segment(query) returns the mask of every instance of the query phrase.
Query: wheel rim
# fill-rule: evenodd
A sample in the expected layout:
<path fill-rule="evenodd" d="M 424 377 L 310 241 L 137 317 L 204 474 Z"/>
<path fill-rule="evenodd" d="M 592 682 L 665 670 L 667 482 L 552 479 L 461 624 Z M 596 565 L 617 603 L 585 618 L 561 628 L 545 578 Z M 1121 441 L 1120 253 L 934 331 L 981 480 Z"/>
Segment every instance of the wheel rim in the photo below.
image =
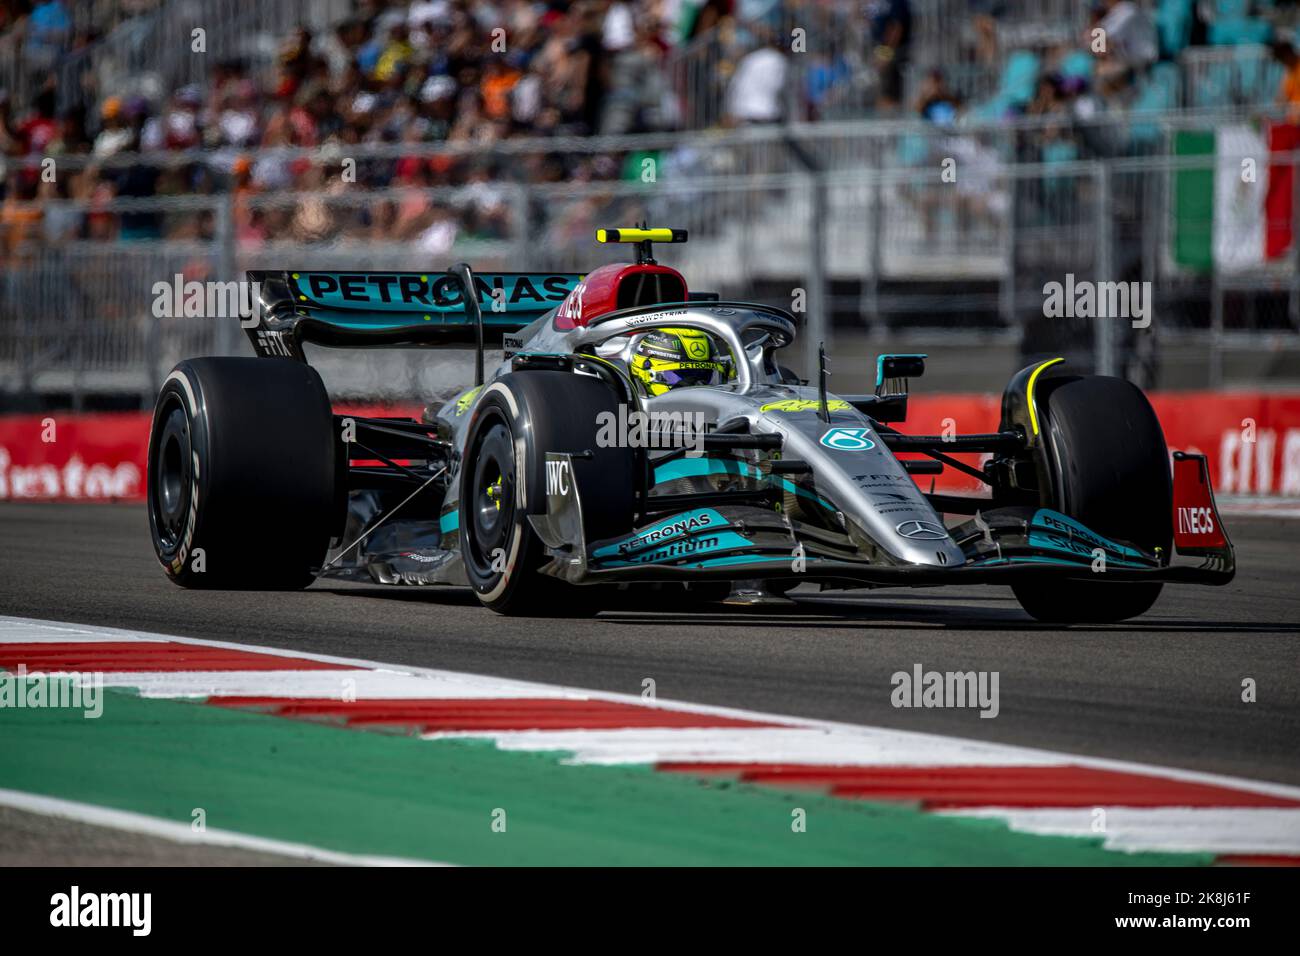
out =
<path fill-rule="evenodd" d="M 153 461 L 154 472 L 153 491 L 151 502 L 160 547 L 165 552 L 172 552 L 179 546 L 187 521 L 192 491 L 191 458 L 191 443 L 188 417 L 177 398 L 172 397 L 165 406 Z"/>
<path fill-rule="evenodd" d="M 468 534 L 469 558 L 480 577 L 489 578 L 501 574 L 493 568 L 496 556 L 508 553 L 515 522 L 515 469 L 513 439 L 505 422 L 495 421 L 485 432 L 477 447 L 470 484 L 467 489 L 469 520 Z"/>

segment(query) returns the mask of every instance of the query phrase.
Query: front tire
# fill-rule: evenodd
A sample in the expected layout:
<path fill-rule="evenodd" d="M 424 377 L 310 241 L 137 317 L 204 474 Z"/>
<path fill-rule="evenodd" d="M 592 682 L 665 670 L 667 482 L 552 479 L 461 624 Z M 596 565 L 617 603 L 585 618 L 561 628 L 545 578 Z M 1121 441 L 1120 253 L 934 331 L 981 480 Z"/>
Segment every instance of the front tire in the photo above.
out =
<path fill-rule="evenodd" d="M 170 580 L 185 588 L 296 589 L 310 585 L 324 558 L 338 509 L 335 494 L 335 446 L 331 404 L 319 375 L 306 364 L 287 359 L 216 357 L 183 360 L 164 381 L 155 408 L 148 452 L 147 507 L 155 552 Z"/>
<path fill-rule="evenodd" d="M 635 454 L 630 448 L 601 446 L 596 440 L 600 413 L 618 414 L 618 398 L 609 386 L 597 378 L 565 372 L 539 370 L 506 375 L 486 387 L 475 407 L 461 466 L 460 507 L 460 540 L 466 575 L 482 604 L 506 615 L 585 616 L 596 613 L 610 589 L 597 586 L 575 586 L 537 571 L 549 559 L 527 516 L 546 512 L 546 452 L 574 453 L 573 478 L 581 492 L 585 532 L 588 542 L 631 530 L 635 500 Z"/>
<path fill-rule="evenodd" d="M 1124 379 L 1099 376 L 1044 381 L 1044 397 L 1038 408 L 1043 419 L 1042 452 L 1054 486 L 1052 498 L 1042 504 L 1078 520 L 1101 535 L 1126 540 L 1146 550 L 1169 555 L 1172 541 L 1172 490 L 1167 446 L 1157 416 L 1142 391 Z M 1085 580 L 1041 581 L 1012 586 L 1022 608 L 1038 621 L 1054 623 L 1112 623 L 1135 617 L 1151 609 L 1164 586 L 1159 582 L 1127 583 Z"/>

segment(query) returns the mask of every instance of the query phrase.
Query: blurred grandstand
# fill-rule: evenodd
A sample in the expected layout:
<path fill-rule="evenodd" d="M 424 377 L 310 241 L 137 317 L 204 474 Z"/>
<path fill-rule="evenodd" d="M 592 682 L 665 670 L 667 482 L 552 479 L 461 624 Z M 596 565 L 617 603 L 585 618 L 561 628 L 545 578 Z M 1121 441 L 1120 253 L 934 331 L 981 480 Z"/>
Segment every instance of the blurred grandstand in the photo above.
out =
<path fill-rule="evenodd" d="M 790 307 L 793 289 L 806 290 L 810 333 L 865 361 L 872 351 L 950 346 L 933 365 L 938 387 L 983 390 L 1027 356 L 1064 350 L 1079 362 L 1167 389 L 1300 381 L 1300 287 L 1294 241 L 1300 64 L 1290 43 L 1300 10 L 1283 0 L 790 0 L 482 0 L 21 0 L 0 5 L 0 407 L 138 407 L 181 355 L 245 350 L 234 323 L 153 317 L 153 287 L 158 281 L 239 278 L 246 267 L 429 269 L 465 259 L 480 267 L 587 269 L 606 255 L 590 242 L 594 227 L 643 219 L 692 230 L 692 244 L 673 261 L 693 285 Z M 1153 283 L 1154 327 L 1138 336 L 1123 322 L 1044 318 L 1042 286 L 1067 276 Z M 325 378 L 339 394 L 371 398 L 428 386 L 427 367 L 406 356 L 404 378 L 355 362 Z M 1242 159 L 1251 159 L 1256 179 L 1237 187 Z M 847 368 L 836 386 L 861 385 Z"/>

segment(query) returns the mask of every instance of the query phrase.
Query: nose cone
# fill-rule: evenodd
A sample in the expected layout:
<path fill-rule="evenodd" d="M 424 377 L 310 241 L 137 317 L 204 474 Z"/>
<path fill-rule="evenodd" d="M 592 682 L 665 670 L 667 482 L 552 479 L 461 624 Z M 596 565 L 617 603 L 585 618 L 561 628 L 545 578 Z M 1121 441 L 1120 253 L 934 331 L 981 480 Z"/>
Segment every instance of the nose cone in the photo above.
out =
<path fill-rule="evenodd" d="M 929 567 L 944 568 L 959 567 L 965 563 L 964 554 L 948 533 L 941 521 L 921 518 L 909 518 L 897 523 L 894 528 L 893 542 L 900 557 L 908 563 Z"/>
<path fill-rule="evenodd" d="M 897 564 L 939 568 L 956 568 L 966 563 L 962 551 L 952 539 L 942 521 L 911 476 L 875 432 L 867 418 L 851 408 L 835 411 L 831 423 L 824 422 L 803 406 L 813 400 L 802 395 L 803 400 L 765 409 L 765 419 L 785 436 L 787 456 L 814 462 L 817 489 Z"/>

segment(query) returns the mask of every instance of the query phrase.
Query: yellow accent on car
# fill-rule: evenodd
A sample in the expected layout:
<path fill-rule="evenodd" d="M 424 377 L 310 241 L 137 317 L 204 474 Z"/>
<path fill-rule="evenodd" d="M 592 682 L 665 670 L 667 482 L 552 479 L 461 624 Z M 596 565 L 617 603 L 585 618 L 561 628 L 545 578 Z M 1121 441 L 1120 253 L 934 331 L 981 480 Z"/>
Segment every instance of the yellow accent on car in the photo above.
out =
<path fill-rule="evenodd" d="M 686 230 L 667 228 L 622 228 L 618 229 L 597 229 L 596 234 L 597 241 L 603 243 L 629 243 L 646 241 L 663 243 L 682 242 L 686 241 Z"/>
<path fill-rule="evenodd" d="M 760 406 L 761 412 L 774 411 L 792 413 L 818 411 L 821 407 L 821 402 L 817 400 L 803 399 L 788 399 L 771 402 Z M 845 411 L 851 409 L 852 405 L 848 402 L 840 399 L 828 399 L 826 405 L 828 411 Z"/>
<path fill-rule="evenodd" d="M 455 413 L 456 417 L 460 417 L 469 409 L 475 398 L 484 387 L 480 385 L 461 394 L 455 401 Z"/>
<path fill-rule="evenodd" d="M 1030 375 L 1026 391 L 1032 428 L 1035 435 L 1040 432 L 1034 399 L 1034 389 L 1037 378 L 1045 369 L 1053 365 L 1065 361 L 1061 356 L 1040 364 Z"/>

